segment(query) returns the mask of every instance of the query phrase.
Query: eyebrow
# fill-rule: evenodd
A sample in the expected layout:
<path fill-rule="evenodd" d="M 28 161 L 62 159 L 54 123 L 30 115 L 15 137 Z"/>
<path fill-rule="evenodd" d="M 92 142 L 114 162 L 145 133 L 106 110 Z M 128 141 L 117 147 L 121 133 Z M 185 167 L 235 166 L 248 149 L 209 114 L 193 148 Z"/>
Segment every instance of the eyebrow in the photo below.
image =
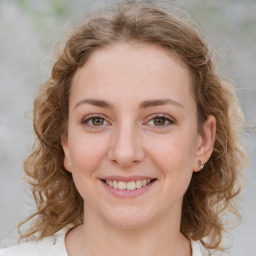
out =
<path fill-rule="evenodd" d="M 150 108 L 151 107 L 165 105 L 170 104 L 183 108 L 183 105 L 176 101 L 172 99 L 166 98 L 168 99 L 155 99 L 143 101 L 139 106 L 140 109 Z M 106 101 L 98 99 L 90 98 L 86 98 L 88 99 L 83 99 L 78 102 L 75 106 L 75 108 L 83 104 L 88 104 L 96 106 L 103 108 L 113 108 L 113 106 L 109 103 Z"/>
<path fill-rule="evenodd" d="M 113 108 L 113 106 L 109 103 L 103 100 L 96 99 L 90 98 L 86 98 L 88 99 L 83 99 L 78 102 L 75 106 L 76 109 L 79 106 L 83 104 L 88 104 L 104 108 Z"/>
<path fill-rule="evenodd" d="M 140 110 L 141 109 L 157 106 L 165 105 L 170 104 L 183 108 L 183 105 L 176 101 L 172 99 L 166 98 L 168 99 L 157 99 L 147 100 L 143 102 L 139 105 Z"/>

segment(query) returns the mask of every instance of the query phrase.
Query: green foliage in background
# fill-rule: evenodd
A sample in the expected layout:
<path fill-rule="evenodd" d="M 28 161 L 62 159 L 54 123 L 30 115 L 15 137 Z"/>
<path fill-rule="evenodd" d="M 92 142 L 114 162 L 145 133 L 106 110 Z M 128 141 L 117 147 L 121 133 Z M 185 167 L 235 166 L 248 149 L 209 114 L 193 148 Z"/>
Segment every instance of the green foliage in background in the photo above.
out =
<path fill-rule="evenodd" d="M 42 45 L 45 50 L 50 49 L 55 42 L 62 38 L 63 33 L 71 27 L 73 22 L 78 21 L 82 14 L 81 11 L 86 8 L 87 0 L 81 1 L 59 0 L 44 0 L 40 1 L 36 0 L 18 0 L 13 2 L 22 14 L 25 19 L 33 32 L 35 33 Z M 81 9 L 81 4 L 82 2 L 83 8 Z"/>
<path fill-rule="evenodd" d="M 246 8 L 246 12 L 244 11 L 246 3 L 227 1 L 180 0 L 176 0 L 177 4 L 182 6 L 191 13 L 192 17 L 199 23 L 202 28 L 205 35 L 209 34 L 210 35 L 215 34 L 220 28 L 223 34 L 216 35 L 221 37 L 226 33 L 232 33 L 237 40 L 246 40 L 249 44 L 256 39 L 255 27 L 256 17 L 252 3 L 252 8 Z M 69 0 L 17 0 L 12 2 L 23 13 L 34 32 L 39 36 L 44 48 L 48 48 L 61 37 L 65 31 L 70 27 L 71 23 L 78 22 L 82 19 L 83 14 L 86 10 L 88 6 L 88 3 L 95 4 L 111 2 L 113 0 L 98 0 L 94 1 L 90 0 L 77 0 L 73 1 Z M 239 34 L 235 33 L 239 30 Z"/>

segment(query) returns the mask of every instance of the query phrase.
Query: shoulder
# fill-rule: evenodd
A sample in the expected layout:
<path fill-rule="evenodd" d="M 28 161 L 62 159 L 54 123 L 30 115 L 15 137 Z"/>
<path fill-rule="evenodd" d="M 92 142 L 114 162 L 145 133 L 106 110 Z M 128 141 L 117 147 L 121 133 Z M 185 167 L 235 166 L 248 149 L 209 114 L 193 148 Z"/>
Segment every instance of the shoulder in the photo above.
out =
<path fill-rule="evenodd" d="M 209 250 L 208 250 L 204 247 L 200 241 L 191 241 L 192 252 L 192 256 L 208 256 L 210 255 Z"/>
<path fill-rule="evenodd" d="M 67 254 L 65 246 L 65 233 L 62 232 L 50 237 L 45 238 L 41 240 L 35 241 L 19 244 L 15 246 L 3 249 L 0 249 L 0 256 L 58 256 L 67 256 Z"/>

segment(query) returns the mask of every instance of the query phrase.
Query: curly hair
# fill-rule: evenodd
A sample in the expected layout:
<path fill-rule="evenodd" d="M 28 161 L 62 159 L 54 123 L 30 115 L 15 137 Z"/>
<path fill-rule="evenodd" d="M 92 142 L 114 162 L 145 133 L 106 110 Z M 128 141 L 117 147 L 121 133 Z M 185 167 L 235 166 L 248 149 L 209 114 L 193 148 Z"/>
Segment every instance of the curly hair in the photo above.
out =
<path fill-rule="evenodd" d="M 192 74 L 193 86 L 193 95 L 197 105 L 199 132 L 202 125 L 209 115 L 215 116 L 217 122 L 216 137 L 213 152 L 203 171 L 193 174 L 191 182 L 183 200 L 181 224 L 180 230 L 188 239 L 201 240 L 207 248 L 220 249 L 225 224 L 221 216 L 224 212 L 229 211 L 239 218 L 239 211 L 235 204 L 234 198 L 241 190 L 240 178 L 246 161 L 246 157 L 239 139 L 239 132 L 244 120 L 233 85 L 223 80 L 217 73 L 211 57 L 211 53 L 208 44 L 203 38 L 199 29 L 186 13 L 171 4 L 162 4 L 157 1 L 134 1 L 124 2 L 113 7 L 98 11 L 94 11 L 87 15 L 83 24 L 72 31 L 64 45 L 57 55 L 57 59 L 52 69 L 51 77 L 43 84 L 40 92 L 34 103 L 34 119 L 33 123 L 36 136 L 36 140 L 31 153 L 24 162 L 25 172 L 31 185 L 34 198 L 36 202 L 37 211 L 21 223 L 20 227 L 29 220 L 34 219 L 33 226 L 23 234 L 20 230 L 20 238 L 28 238 L 37 233 L 39 239 L 52 235 L 67 225 L 77 225 L 83 223 L 83 201 L 76 188 L 71 175 L 63 166 L 64 156 L 60 137 L 67 133 L 69 97 L 73 76 L 77 69 L 85 64 L 92 53 L 102 47 L 118 42 L 139 42 L 147 44 L 153 44 L 168 50 L 180 58 L 187 66 Z"/>

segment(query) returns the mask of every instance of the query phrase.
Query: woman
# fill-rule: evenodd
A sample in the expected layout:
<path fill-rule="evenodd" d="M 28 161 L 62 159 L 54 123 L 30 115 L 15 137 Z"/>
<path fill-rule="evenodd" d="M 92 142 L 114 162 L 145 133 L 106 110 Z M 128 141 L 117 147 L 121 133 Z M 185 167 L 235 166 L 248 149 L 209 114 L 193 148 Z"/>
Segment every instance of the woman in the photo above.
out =
<path fill-rule="evenodd" d="M 37 205 L 37 212 L 24 221 L 20 226 L 33 218 L 34 222 L 29 230 L 21 234 L 21 238 L 28 238 L 33 241 L 0 251 L 0 255 L 121 255 L 166 255 L 195 256 L 209 255 L 210 250 L 221 250 L 222 233 L 226 230 L 220 215 L 226 210 L 231 210 L 235 215 L 239 215 L 232 199 L 240 192 L 239 179 L 245 157 L 238 140 L 238 127 L 243 117 L 232 86 L 224 82 L 217 74 L 211 59 L 209 48 L 195 24 L 174 6 L 148 1 L 129 1 L 118 6 L 89 14 L 82 25 L 73 31 L 53 66 L 51 77 L 43 86 L 34 104 L 34 127 L 37 138 L 32 152 L 25 162 L 25 171 L 29 179 Z"/>

